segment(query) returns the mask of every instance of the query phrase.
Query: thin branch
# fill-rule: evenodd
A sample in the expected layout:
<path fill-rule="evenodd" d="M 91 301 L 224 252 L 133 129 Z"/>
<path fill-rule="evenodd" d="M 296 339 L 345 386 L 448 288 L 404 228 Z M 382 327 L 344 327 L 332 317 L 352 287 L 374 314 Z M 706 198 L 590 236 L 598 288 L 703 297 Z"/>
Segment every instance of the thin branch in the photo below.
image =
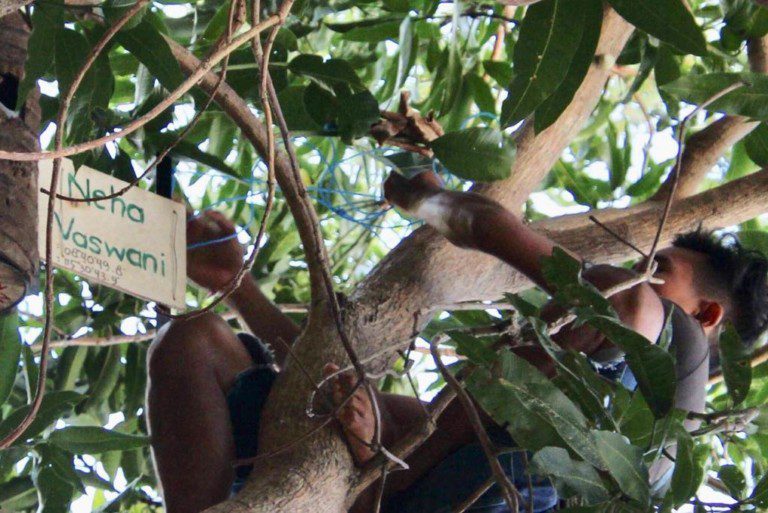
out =
<path fill-rule="evenodd" d="M 469 496 L 460 503 L 454 508 L 453 513 L 463 513 L 477 501 L 487 491 L 491 488 L 496 481 L 494 477 L 492 476 L 483 483 Z"/>
<path fill-rule="evenodd" d="M 54 322 L 54 301 L 53 250 L 53 235 L 55 196 L 49 196 L 47 204 L 47 213 L 45 239 L 45 259 L 46 263 L 45 274 L 46 278 L 45 289 L 45 311 L 46 315 L 41 346 L 40 364 L 34 399 L 28 412 L 22 421 L 0 441 L 0 450 L 8 447 L 20 437 L 32 423 L 36 417 L 41 406 L 45 391 L 45 386 L 48 363 L 48 347 L 50 343 Z M 130 19 L 146 4 L 149 0 L 140 0 L 130 9 L 111 27 L 104 34 L 100 40 L 92 50 L 61 100 L 56 123 L 55 147 L 58 151 L 63 146 L 64 127 L 71 102 L 85 75 L 109 42 Z M 58 185 L 61 163 L 61 158 L 56 158 L 53 163 L 50 189 L 54 194 Z"/>
<path fill-rule="evenodd" d="M 54 151 L 32 152 L 15 152 L 0 150 L 0 159 L 15 161 L 35 161 L 67 157 L 100 147 L 107 143 L 126 136 L 138 130 L 163 112 L 193 87 L 215 66 L 227 56 L 249 41 L 253 36 L 284 21 L 284 16 L 276 14 L 271 16 L 234 39 L 230 44 L 218 50 L 211 56 L 203 61 L 200 67 L 196 70 L 177 88 L 148 112 L 128 124 L 119 131 L 97 139 L 77 144 Z"/>
<path fill-rule="evenodd" d="M 740 88 L 745 84 L 741 81 L 737 81 L 716 93 L 699 105 L 681 121 L 678 127 L 678 148 L 675 165 L 672 171 L 673 175 L 669 192 L 653 243 L 646 263 L 645 274 L 650 277 L 651 268 L 659 243 L 663 230 L 670 213 L 680 175 L 684 145 L 684 133 L 688 122 L 702 110 L 712 103 L 729 93 Z"/>
<path fill-rule="evenodd" d="M 462 405 L 487 458 L 490 467 L 497 483 L 511 512 L 517 512 L 519 505 L 519 492 L 507 477 L 497 458 L 497 452 L 484 427 L 472 400 L 459 382 L 448 370 L 440 358 L 433 340 L 430 345 L 432 356 L 438 369 L 449 386 L 453 389 Z"/>

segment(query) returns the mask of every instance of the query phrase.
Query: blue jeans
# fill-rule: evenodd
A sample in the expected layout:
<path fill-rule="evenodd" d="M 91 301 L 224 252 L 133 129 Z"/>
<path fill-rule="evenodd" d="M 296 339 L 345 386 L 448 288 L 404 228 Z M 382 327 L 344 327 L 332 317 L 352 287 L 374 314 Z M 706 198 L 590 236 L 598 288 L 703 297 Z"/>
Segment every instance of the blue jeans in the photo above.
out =
<path fill-rule="evenodd" d="M 461 448 L 447 457 L 406 490 L 391 497 L 382 507 L 383 513 L 442 513 L 450 511 L 479 488 L 492 474 L 485 456 L 479 443 L 471 443 Z M 239 334 L 254 359 L 255 366 L 241 373 L 237 378 L 227 397 L 234 437 L 237 459 L 243 459 L 255 456 L 257 452 L 257 438 L 261 412 L 276 375 L 268 354 L 260 343 L 253 336 Z M 520 492 L 523 498 L 519 509 L 520 513 L 527 512 L 528 502 L 532 500 L 534 513 L 545 513 L 555 507 L 558 501 L 556 492 L 548 479 L 530 475 L 532 493 L 529 495 L 529 477 L 526 471 L 522 451 L 501 454 L 498 458 L 507 475 Z M 468 511 L 488 513 L 508 513 L 509 511 L 497 485 L 493 485 Z M 241 489 L 253 467 L 239 467 L 232 488 L 233 495 Z M 496 445 L 511 447 L 512 441 L 504 430 L 499 429 L 489 432 Z"/>

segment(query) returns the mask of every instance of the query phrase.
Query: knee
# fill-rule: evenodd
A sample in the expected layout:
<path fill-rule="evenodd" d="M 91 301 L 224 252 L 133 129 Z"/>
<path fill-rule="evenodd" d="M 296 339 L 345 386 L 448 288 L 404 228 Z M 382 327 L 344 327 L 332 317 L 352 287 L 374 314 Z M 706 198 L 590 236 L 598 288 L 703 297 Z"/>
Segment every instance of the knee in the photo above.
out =
<path fill-rule="evenodd" d="M 237 338 L 229 325 L 218 315 L 211 313 L 206 313 L 192 319 L 174 320 L 162 327 L 150 346 L 147 357 L 148 370 L 151 378 L 163 374 L 185 372 L 194 372 L 201 366 L 214 361 L 217 353 L 227 346 L 237 342 Z"/>

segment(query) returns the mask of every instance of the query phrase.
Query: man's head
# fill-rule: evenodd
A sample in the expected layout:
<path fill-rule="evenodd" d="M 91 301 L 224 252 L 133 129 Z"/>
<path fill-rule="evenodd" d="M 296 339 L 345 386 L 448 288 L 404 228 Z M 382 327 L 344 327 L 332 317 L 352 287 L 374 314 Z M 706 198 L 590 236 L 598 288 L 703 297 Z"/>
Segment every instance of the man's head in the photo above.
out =
<path fill-rule="evenodd" d="M 717 236 L 710 232 L 700 230 L 677 236 L 672 246 L 658 252 L 657 259 L 658 263 L 657 276 L 665 280 L 665 284 L 653 285 L 660 296 L 670 299 L 699 321 L 708 335 L 715 333 L 723 321 L 731 321 L 745 343 L 751 346 L 768 327 L 768 260 L 759 253 L 744 249 L 734 235 Z"/>

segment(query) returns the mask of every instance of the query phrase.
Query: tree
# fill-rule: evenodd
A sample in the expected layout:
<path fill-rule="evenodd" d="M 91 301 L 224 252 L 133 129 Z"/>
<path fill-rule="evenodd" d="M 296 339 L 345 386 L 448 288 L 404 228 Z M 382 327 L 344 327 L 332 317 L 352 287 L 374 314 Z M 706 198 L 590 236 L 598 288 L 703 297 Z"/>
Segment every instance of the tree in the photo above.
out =
<path fill-rule="evenodd" d="M 262 218 L 267 236 L 251 270 L 280 303 L 308 303 L 305 328 L 267 406 L 260 440 L 266 454 L 288 446 L 278 457 L 259 459 L 254 476 L 239 497 L 214 509 L 230 511 L 338 511 L 379 474 L 381 465 L 357 470 L 333 429 L 313 430 L 319 422 L 304 415 L 311 388 L 296 361 L 315 377 L 326 361 L 343 362 L 356 355 L 373 374 L 387 368 L 418 333 L 431 340 L 452 328 L 498 325 L 477 303 L 529 288 L 524 278 L 491 258 L 454 248 L 429 228 L 417 228 L 386 254 L 380 238 L 359 226 L 386 226 L 393 235 L 410 231 L 395 214 L 379 215 L 378 190 L 382 169 L 370 138 L 436 157 L 457 177 L 475 181 L 474 189 L 527 216 L 535 226 L 587 259 L 618 264 L 637 256 L 619 237 L 645 250 L 651 246 L 677 169 L 679 180 L 661 242 L 700 223 L 709 228 L 735 226 L 753 247 L 768 248 L 761 220 L 768 188 L 765 146 L 765 42 L 768 11 L 749 2 L 591 0 L 512 2 L 505 6 L 413 0 L 404 2 L 282 4 L 283 12 L 256 4 L 260 25 L 244 5 L 109 2 L 101 7 L 35 1 L 28 12 L 33 29 L 16 108 L 28 101 L 38 79 L 59 88 L 41 98 L 43 126 L 59 125 L 51 148 L 95 169 L 144 185 L 142 169 L 166 152 L 177 162 L 179 180 L 197 208 L 224 202 L 241 225 Z M 57 270 L 49 276 L 57 341 L 41 409 L 25 434 L 0 456 L 0 506 L 14 510 L 64 510 L 83 485 L 109 490 L 119 467 L 130 484 L 105 510 L 155 504 L 140 486 L 153 483 L 146 455 L 142 403 L 146 336 L 121 335 L 123 318 L 150 330 L 154 322 L 141 301 Z M 742 353 L 724 353 L 725 384 L 711 387 L 709 422 L 696 443 L 676 432 L 690 480 L 677 479 L 666 506 L 692 501 L 706 468 L 719 469 L 712 482 L 734 497 L 744 511 L 765 503 L 765 439 L 749 431 L 765 420 L 754 415 L 767 387 L 761 365 L 750 385 Z M 27 346 L 14 337 L 17 314 L 3 316 L 1 392 L 3 438 L 26 416 L 38 369 L 40 318 L 25 310 L 20 318 Z M 607 497 L 629 511 L 644 511 L 647 485 L 627 481 L 615 463 L 596 462 L 604 495 L 597 498 L 557 474 L 554 479 L 581 500 L 599 502 Z M 617 426 L 634 444 L 603 435 L 641 467 L 635 448 L 661 426 L 680 421 L 636 401 L 622 405 L 644 419 L 636 433 Z M 542 448 L 537 463 L 547 472 L 546 458 L 584 470 L 594 463 L 568 445 Z M 688 137 L 679 162 L 650 150 L 675 129 Z M 30 154 L 33 147 L 8 147 L 0 139 L 0 178 Z M 540 210 L 542 197 L 583 213 L 548 219 Z M 269 201 L 249 197 L 252 188 L 269 191 L 273 175 L 282 193 L 269 217 Z M 481 340 L 469 345 L 457 335 L 452 344 L 482 367 Z M 391 112 L 401 89 L 407 89 L 422 116 L 406 108 Z M 272 155 L 275 134 L 270 119 L 295 137 Z M 192 184 L 214 176 L 227 183 L 195 194 Z M 419 443 L 424 433 L 417 433 L 390 451 L 400 455 Z M 588 446 L 592 431 L 607 429 L 598 422 L 576 430 Z M 117 430 L 103 430 L 110 412 L 125 414 Z M 189 302 L 202 306 L 210 299 L 190 288 Z M 716 459 L 704 450 L 714 437 L 720 440 Z M 446 133 L 441 136 L 426 114 L 432 111 Z M 707 109 L 683 123 L 694 104 Z M 585 409 L 570 390 L 561 396 Z M 588 219 L 593 214 L 618 237 Z M 444 309 L 452 313 L 447 321 L 433 316 Z M 567 260 L 552 263 L 565 275 Z M 749 419 L 733 430 L 733 419 Z M 521 314 L 526 305 L 511 297 Z M 35 176 L 25 163 L 24 179 Z M 348 293 L 340 302 L 334 288 Z M 499 130 L 514 131 L 514 142 Z"/>

